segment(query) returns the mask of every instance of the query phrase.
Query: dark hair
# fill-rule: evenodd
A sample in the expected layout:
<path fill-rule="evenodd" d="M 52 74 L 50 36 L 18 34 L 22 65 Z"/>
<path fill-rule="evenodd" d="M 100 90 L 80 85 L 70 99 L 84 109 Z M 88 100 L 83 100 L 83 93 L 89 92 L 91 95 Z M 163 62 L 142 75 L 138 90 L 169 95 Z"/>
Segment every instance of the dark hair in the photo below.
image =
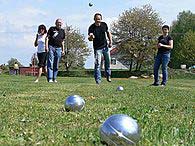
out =
<path fill-rule="evenodd" d="M 162 25 L 162 29 L 167 28 L 169 31 L 169 26 L 168 25 L 164 25 L 163 27 Z"/>
<path fill-rule="evenodd" d="M 46 32 L 47 34 L 47 31 L 46 26 L 42 24 L 43 25 L 39 25 L 38 28 L 38 33 L 40 33 L 40 30 L 43 29 L 45 34 Z"/>
<path fill-rule="evenodd" d="M 101 16 L 101 20 L 102 19 L 102 15 L 100 13 L 96 13 L 94 16 L 94 21 L 97 15 L 98 17 L 98 15 Z"/>

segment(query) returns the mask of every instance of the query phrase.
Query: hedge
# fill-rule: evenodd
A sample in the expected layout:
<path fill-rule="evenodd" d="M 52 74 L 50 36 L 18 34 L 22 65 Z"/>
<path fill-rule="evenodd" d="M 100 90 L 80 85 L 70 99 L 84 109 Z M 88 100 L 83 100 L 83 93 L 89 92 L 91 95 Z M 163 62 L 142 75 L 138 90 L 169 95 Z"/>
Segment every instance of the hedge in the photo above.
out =
<path fill-rule="evenodd" d="M 71 77 L 93 77 L 94 75 L 94 70 L 76 70 L 72 71 L 60 71 L 58 72 L 58 76 Z M 148 74 L 149 72 L 144 71 L 134 72 L 130 72 L 127 70 L 112 70 L 111 77 L 114 78 L 129 78 L 131 76 L 141 76 L 143 74 Z M 105 71 L 101 71 L 102 76 L 105 76 Z"/>
<path fill-rule="evenodd" d="M 130 72 L 127 70 L 112 70 L 112 74 L 111 77 L 114 78 L 129 78 L 131 76 L 136 76 L 140 77 L 141 75 L 145 75 L 149 76 L 154 73 L 153 72 L 152 70 L 140 71 L 136 71 Z M 58 76 L 65 77 L 93 77 L 94 75 L 94 70 L 90 69 L 86 69 L 88 70 L 79 70 L 65 71 L 60 71 L 58 72 Z M 191 79 L 195 79 L 195 73 L 192 73 L 187 70 L 175 69 L 168 69 L 169 74 L 169 78 L 174 79 L 182 79 L 186 78 Z M 105 72 L 101 70 L 102 76 L 105 76 Z M 160 71 L 161 73 L 161 70 Z"/>

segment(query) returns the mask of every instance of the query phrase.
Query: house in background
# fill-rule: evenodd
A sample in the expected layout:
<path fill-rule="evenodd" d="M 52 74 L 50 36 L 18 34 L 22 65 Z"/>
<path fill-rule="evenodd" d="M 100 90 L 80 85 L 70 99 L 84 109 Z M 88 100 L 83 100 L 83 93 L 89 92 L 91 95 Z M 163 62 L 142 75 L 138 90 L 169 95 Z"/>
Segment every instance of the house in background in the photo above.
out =
<path fill-rule="evenodd" d="M 128 66 L 123 63 L 121 62 L 123 61 L 119 61 L 119 56 L 117 48 L 113 48 L 110 52 L 111 60 L 111 67 L 110 65 L 111 69 L 119 69 L 124 70 L 122 69 L 127 70 L 129 69 Z M 102 56 L 102 65 L 101 63 L 102 69 L 104 69 L 104 60 Z"/>
<path fill-rule="evenodd" d="M 35 52 L 31 58 L 31 64 L 30 62 L 29 67 L 27 67 L 19 66 L 19 70 L 18 74 L 21 75 L 35 76 L 39 75 L 38 74 L 39 67 L 37 66 L 38 62 L 37 57 Z M 10 75 L 14 75 L 16 74 L 14 68 L 15 67 L 9 67 L 9 73 Z"/>
<path fill-rule="evenodd" d="M 19 67 L 19 73 L 20 75 L 24 75 L 37 76 L 38 75 L 38 71 L 39 69 L 37 65 L 38 64 L 38 60 L 36 54 L 35 52 L 31 58 L 31 65 L 30 63 L 29 67 Z"/>
<path fill-rule="evenodd" d="M 19 74 L 22 75 L 35 76 L 39 75 L 38 74 L 38 72 L 39 68 L 34 66 L 29 66 L 31 67 L 19 67 Z"/>

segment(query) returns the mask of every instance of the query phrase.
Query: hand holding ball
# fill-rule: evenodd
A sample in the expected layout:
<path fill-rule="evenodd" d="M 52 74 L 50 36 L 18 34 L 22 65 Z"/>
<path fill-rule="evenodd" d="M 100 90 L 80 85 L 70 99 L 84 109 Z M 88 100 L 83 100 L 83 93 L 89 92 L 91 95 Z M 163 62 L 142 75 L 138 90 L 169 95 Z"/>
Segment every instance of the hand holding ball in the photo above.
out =
<path fill-rule="evenodd" d="M 88 39 L 89 41 L 93 41 L 93 40 L 95 37 L 92 32 L 91 34 L 90 32 Z"/>

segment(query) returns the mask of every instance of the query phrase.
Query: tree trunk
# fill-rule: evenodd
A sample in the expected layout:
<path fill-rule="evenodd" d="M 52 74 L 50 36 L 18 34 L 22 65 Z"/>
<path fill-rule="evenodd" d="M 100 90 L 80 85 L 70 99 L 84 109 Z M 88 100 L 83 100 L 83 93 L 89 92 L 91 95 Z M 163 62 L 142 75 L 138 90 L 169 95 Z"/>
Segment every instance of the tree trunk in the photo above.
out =
<path fill-rule="evenodd" d="M 136 71 L 138 71 L 139 63 L 137 60 L 136 67 Z"/>
<path fill-rule="evenodd" d="M 133 71 L 132 70 L 133 63 L 133 59 L 130 60 L 130 65 L 129 72 Z"/>
<path fill-rule="evenodd" d="M 138 71 L 140 71 L 142 66 L 142 63 L 140 63 L 139 66 Z"/>

